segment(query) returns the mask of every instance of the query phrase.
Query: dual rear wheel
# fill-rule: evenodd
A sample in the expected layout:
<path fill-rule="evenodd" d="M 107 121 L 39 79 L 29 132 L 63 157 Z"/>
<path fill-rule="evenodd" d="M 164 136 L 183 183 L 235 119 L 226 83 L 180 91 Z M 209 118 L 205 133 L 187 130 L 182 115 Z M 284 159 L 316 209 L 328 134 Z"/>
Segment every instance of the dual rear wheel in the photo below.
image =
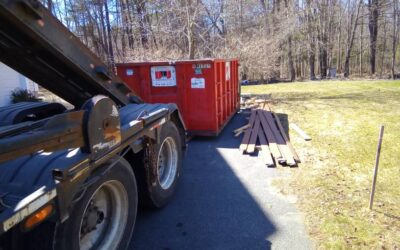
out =
<path fill-rule="evenodd" d="M 126 249 L 132 237 L 138 205 L 138 190 L 147 206 L 158 208 L 165 206 L 172 197 L 179 177 L 182 158 L 182 148 L 179 131 L 174 123 L 168 122 L 161 127 L 160 143 L 151 145 L 142 156 L 144 162 L 128 162 L 123 159 L 119 160 L 111 170 L 88 188 L 83 196 L 74 206 L 69 219 L 65 222 L 56 226 L 55 241 L 54 249 L 79 249 L 83 250 L 94 249 Z M 133 164 L 139 164 L 136 178 L 132 168 Z"/>

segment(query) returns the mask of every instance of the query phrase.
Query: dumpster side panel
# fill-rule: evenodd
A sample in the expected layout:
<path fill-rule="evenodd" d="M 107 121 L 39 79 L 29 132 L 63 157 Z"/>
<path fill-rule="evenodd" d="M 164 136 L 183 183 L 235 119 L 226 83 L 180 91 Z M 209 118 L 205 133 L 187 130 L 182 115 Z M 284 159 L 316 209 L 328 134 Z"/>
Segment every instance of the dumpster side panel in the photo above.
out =
<path fill-rule="evenodd" d="M 239 65 L 238 60 L 232 60 L 231 63 L 231 68 L 232 86 L 233 90 L 232 101 L 232 106 L 233 110 L 237 110 L 240 106 L 240 95 L 239 86 L 240 88 L 239 81 L 239 70 L 238 72 Z"/>
<path fill-rule="evenodd" d="M 144 68 L 137 66 L 126 64 L 127 65 L 117 67 L 117 74 L 127 83 L 128 87 L 129 87 L 135 91 L 144 101 L 147 101 L 143 90 L 143 86 L 141 84 L 141 80 L 142 76 L 141 74 L 141 70 L 145 70 Z"/>
<path fill-rule="evenodd" d="M 180 66 L 184 68 L 185 74 L 185 101 L 181 106 L 186 108 L 185 113 L 188 120 L 190 130 L 197 133 L 204 132 L 215 133 L 218 129 L 216 118 L 216 113 L 214 104 L 215 102 L 215 98 L 213 70 L 213 61 L 208 61 L 206 62 L 185 62 Z"/>
<path fill-rule="evenodd" d="M 195 60 L 172 62 L 150 62 L 118 64 L 117 69 L 118 74 L 145 102 L 154 103 L 177 103 L 189 133 L 195 135 L 217 135 L 227 123 L 239 107 L 238 60 L 210 59 L 205 60 Z"/>

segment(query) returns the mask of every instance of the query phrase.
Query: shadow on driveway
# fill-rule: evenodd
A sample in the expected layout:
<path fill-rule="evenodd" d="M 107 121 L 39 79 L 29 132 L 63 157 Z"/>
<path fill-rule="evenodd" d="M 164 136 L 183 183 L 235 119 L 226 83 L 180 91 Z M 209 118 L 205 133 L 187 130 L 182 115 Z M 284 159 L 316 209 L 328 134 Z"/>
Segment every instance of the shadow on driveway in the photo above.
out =
<path fill-rule="evenodd" d="M 246 179 L 246 169 L 253 169 L 253 163 L 261 161 L 255 157 L 243 156 L 238 149 L 242 137 L 233 137 L 232 130 L 246 124 L 245 115 L 237 114 L 218 138 L 196 138 L 191 141 L 185 154 L 181 178 L 175 196 L 169 205 L 161 210 L 139 212 L 133 238 L 130 249 L 271 249 L 271 242 L 267 240 L 269 236 L 276 232 L 276 228 L 269 218 L 265 208 L 260 207 L 260 201 L 256 201 L 254 197 L 243 183 L 242 177 Z"/>

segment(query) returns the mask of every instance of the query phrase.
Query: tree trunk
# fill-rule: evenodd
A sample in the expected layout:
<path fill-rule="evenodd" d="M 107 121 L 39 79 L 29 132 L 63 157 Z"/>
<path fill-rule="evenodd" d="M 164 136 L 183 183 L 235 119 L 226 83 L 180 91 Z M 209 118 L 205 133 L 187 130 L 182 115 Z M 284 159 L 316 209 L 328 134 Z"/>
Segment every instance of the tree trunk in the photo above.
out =
<path fill-rule="evenodd" d="M 325 79 L 327 75 L 328 57 L 328 50 L 327 52 L 328 41 L 327 32 L 328 32 L 327 28 L 328 22 L 328 16 L 327 12 L 328 7 L 326 3 L 324 2 L 325 3 L 320 3 L 319 8 L 318 26 L 317 29 L 318 34 L 317 36 L 319 52 L 318 56 L 320 73 L 322 79 Z"/>
<path fill-rule="evenodd" d="M 287 53 L 288 59 L 288 72 L 289 78 L 291 82 L 295 81 L 296 75 L 293 59 L 292 52 L 292 36 L 289 32 L 287 42 L 288 48 L 287 46 L 288 51 L 288 55 Z M 288 3 L 288 0 L 285 0 L 285 5 L 286 17 L 289 21 L 290 17 L 288 16 L 293 13 L 290 11 L 290 7 Z"/>
<path fill-rule="evenodd" d="M 353 46 L 355 34 L 358 22 L 360 7 L 362 3 L 362 0 L 360 0 L 356 7 L 356 11 L 355 15 L 354 12 L 352 15 L 350 24 L 352 28 L 351 27 L 351 32 L 349 35 L 348 43 L 346 53 L 344 71 L 344 77 L 349 77 L 350 69 L 350 64 L 349 66 L 351 51 Z M 352 20 L 354 20 L 354 25 L 352 24 Z"/>
<path fill-rule="evenodd" d="M 265 27 L 265 30 L 268 35 L 269 32 L 268 15 L 268 10 L 266 5 L 265 0 L 260 0 L 261 6 L 263 11 L 263 15 Z"/>
<path fill-rule="evenodd" d="M 319 62 L 320 74 L 322 79 L 325 79 L 327 75 L 327 57 L 328 57 L 326 48 L 327 42 L 327 40 L 324 33 L 323 28 L 320 28 L 318 37 L 319 45 L 319 53 L 318 58 L 319 56 Z"/>
<path fill-rule="evenodd" d="M 379 0 L 368 0 L 369 18 L 369 23 L 370 43 L 370 72 L 372 76 L 376 73 L 376 47 L 378 32 L 378 27 L 379 7 Z"/>
<path fill-rule="evenodd" d="M 398 0 L 393 0 L 393 32 L 392 49 L 392 53 L 391 72 L 391 78 L 394 79 L 395 79 L 395 72 L 396 54 L 397 36 L 397 28 L 398 10 Z"/>
<path fill-rule="evenodd" d="M 315 55 L 314 51 L 310 50 L 309 53 L 308 58 L 309 64 L 309 68 L 310 80 L 314 80 L 316 79 L 315 74 Z"/>
<path fill-rule="evenodd" d="M 292 40 L 291 35 L 289 35 L 288 40 L 288 67 L 290 80 L 291 82 L 295 81 L 295 70 L 293 62 L 292 53 Z"/>
<path fill-rule="evenodd" d="M 123 21 L 124 31 L 127 36 L 128 43 L 128 47 L 131 49 L 133 49 L 134 45 L 134 40 L 132 28 L 132 20 L 131 11 L 128 3 L 127 0 L 121 0 L 121 9 L 122 9 L 121 13 Z"/>
<path fill-rule="evenodd" d="M 195 43 L 195 38 L 194 34 L 193 29 L 194 24 L 192 23 L 189 24 L 188 37 L 188 45 L 189 55 L 189 59 L 194 59 L 195 57 L 195 48 L 196 50 Z"/>
<path fill-rule="evenodd" d="M 240 11 L 239 9 L 240 14 L 240 18 L 239 16 L 240 22 L 240 34 L 243 34 L 244 30 L 244 25 L 243 10 L 243 0 L 239 0 L 239 5 Z"/>
<path fill-rule="evenodd" d="M 360 28 L 360 51 L 359 56 L 360 54 L 359 69 L 359 74 L 361 78 L 363 74 L 363 51 L 364 53 L 363 48 L 363 32 L 364 24 L 363 19 L 364 21 L 363 17 L 362 20 Z"/>
<path fill-rule="evenodd" d="M 100 0 L 99 3 L 99 9 L 100 19 L 101 29 L 100 31 L 100 26 L 98 30 L 98 31 L 102 41 L 101 43 L 105 56 L 106 60 L 108 60 L 109 56 L 108 43 L 106 27 L 106 23 L 104 13 L 104 5 L 103 0 Z M 103 54 L 102 56 L 104 56 Z"/>
<path fill-rule="evenodd" d="M 53 1 L 51 0 L 47 0 L 47 7 L 51 14 L 52 13 L 53 15 Z"/>
<path fill-rule="evenodd" d="M 138 16 L 139 24 L 139 29 L 141 40 L 141 41 L 143 48 L 148 49 L 148 36 L 146 28 L 145 19 L 145 10 L 146 12 L 145 5 L 145 1 L 141 0 L 136 0 L 136 8 Z"/>
<path fill-rule="evenodd" d="M 327 77 L 327 52 L 325 47 L 321 45 L 319 57 L 320 66 L 320 70 L 321 78 L 324 79 Z"/>
<path fill-rule="evenodd" d="M 107 30 L 108 49 L 109 58 L 108 59 L 108 64 L 112 71 L 114 71 L 115 63 L 114 59 L 114 55 L 112 43 L 112 38 L 110 21 L 108 5 L 107 0 L 105 0 L 104 3 L 105 10 L 105 14 Z"/>
<path fill-rule="evenodd" d="M 307 29 L 308 49 L 308 54 L 309 74 L 310 80 L 314 80 L 316 79 L 315 74 L 315 41 L 314 37 L 315 37 L 314 29 L 312 28 L 313 20 L 314 19 L 312 13 L 311 6 L 311 2 L 312 1 L 308 0 L 306 1 L 307 5 L 306 10 Z"/>
<path fill-rule="evenodd" d="M 280 4 L 281 6 L 281 0 L 273 0 L 272 13 L 271 12 L 272 18 L 272 23 L 271 27 L 272 37 L 279 33 L 279 27 L 278 16 L 282 14 L 281 11 Z M 283 60 L 282 54 L 278 55 L 280 56 L 276 56 L 274 64 L 273 77 L 277 78 L 281 78 L 281 77 L 283 70 L 282 60 Z M 282 43 L 277 38 L 276 45 L 280 51 L 281 49 L 282 51 Z"/>
<path fill-rule="evenodd" d="M 341 72 L 341 44 L 342 26 L 342 12 L 340 11 L 339 21 L 338 34 L 338 45 L 337 62 L 337 71 L 340 72 Z"/>
<path fill-rule="evenodd" d="M 386 44 L 386 39 L 383 39 L 383 46 L 381 56 L 381 61 L 379 77 L 382 78 L 383 72 L 384 63 L 385 59 L 385 54 L 387 43 Z M 383 37 L 385 38 L 387 33 L 387 23 L 385 19 L 384 26 L 384 33 Z"/>

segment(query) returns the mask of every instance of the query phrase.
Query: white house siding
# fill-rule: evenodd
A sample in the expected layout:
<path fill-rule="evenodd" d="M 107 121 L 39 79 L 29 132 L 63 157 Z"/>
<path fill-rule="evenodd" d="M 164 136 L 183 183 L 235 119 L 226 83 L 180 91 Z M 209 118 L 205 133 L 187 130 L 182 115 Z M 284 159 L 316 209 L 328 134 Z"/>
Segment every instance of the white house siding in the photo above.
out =
<path fill-rule="evenodd" d="M 37 84 L 36 84 L 24 76 L 15 71 L 7 66 L 1 63 L 0 64 L 0 106 L 4 106 L 10 104 L 10 97 L 11 91 L 12 91 L 17 88 L 26 89 L 33 92 L 37 93 L 38 89 L 38 88 Z"/>

